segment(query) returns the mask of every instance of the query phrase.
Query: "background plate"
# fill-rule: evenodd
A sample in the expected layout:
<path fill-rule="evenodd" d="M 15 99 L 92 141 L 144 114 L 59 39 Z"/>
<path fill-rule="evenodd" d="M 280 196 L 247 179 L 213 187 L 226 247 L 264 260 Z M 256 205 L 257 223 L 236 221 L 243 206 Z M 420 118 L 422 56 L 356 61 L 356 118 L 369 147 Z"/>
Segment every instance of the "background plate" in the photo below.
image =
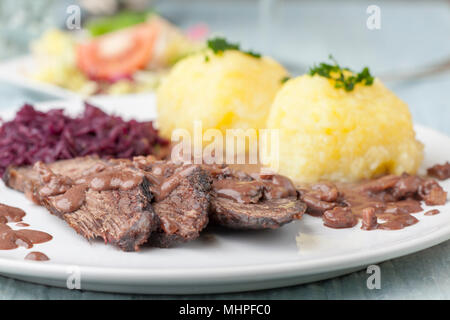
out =
<path fill-rule="evenodd" d="M 9 83 L 51 95 L 63 98 L 77 98 L 81 96 L 76 93 L 58 86 L 48 83 L 41 82 L 33 79 L 28 76 L 35 68 L 35 64 L 31 55 L 24 55 L 16 58 L 0 62 L 0 79 Z"/>
<path fill-rule="evenodd" d="M 31 55 L 26 55 L 0 62 L 0 80 L 22 87 L 50 95 L 60 99 L 77 99 L 86 98 L 81 94 L 53 84 L 36 80 L 29 76 L 36 69 L 36 63 Z M 151 92 L 147 93 L 135 93 L 114 95 L 116 97 L 132 97 L 140 95 L 152 94 Z M 112 95 L 100 94 L 96 94 L 91 96 L 100 98 L 113 96 Z"/>
<path fill-rule="evenodd" d="M 81 288 L 91 290 L 136 293 L 169 293 L 173 294 L 242 291 L 292 285 L 329 278 L 363 268 L 368 265 L 421 250 L 450 239 L 450 204 L 438 207 L 442 213 L 435 216 L 425 216 L 421 213 L 417 214 L 420 223 L 399 231 L 387 231 L 383 230 L 363 231 L 357 227 L 339 230 L 324 227 L 321 220 L 307 215 L 300 221 L 294 222 L 277 230 L 240 232 L 216 228 L 206 230 L 198 240 L 170 249 L 145 248 L 135 253 L 126 253 L 96 241 L 90 243 L 78 235 L 61 220 L 27 200 L 21 193 L 8 189 L 1 183 L 0 188 L 0 202 L 19 207 L 28 212 L 24 221 L 30 224 L 31 228 L 48 232 L 54 236 L 53 241 L 37 245 L 31 250 L 42 251 L 52 259 L 47 262 L 24 261 L 24 257 L 30 250 L 22 248 L 8 251 L 0 251 L 0 272 L 8 276 L 33 282 L 64 287 L 69 276 L 78 272 L 81 276 Z M 91 98 L 90 101 L 99 105 L 106 111 L 119 114 L 127 118 L 154 119 L 156 115 L 154 95 L 150 94 L 137 97 L 109 97 Z M 450 138 L 431 129 L 417 126 L 417 136 L 425 145 L 425 158 L 423 168 L 450 160 L 450 149 L 443 147 L 450 145 Z M 71 115 L 83 110 L 81 100 L 51 102 L 38 106 L 43 110 L 53 107 L 64 107 Z M 0 114 L 3 119 L 11 118 L 16 110 L 8 110 Z M 450 191 L 450 180 L 441 184 Z"/>

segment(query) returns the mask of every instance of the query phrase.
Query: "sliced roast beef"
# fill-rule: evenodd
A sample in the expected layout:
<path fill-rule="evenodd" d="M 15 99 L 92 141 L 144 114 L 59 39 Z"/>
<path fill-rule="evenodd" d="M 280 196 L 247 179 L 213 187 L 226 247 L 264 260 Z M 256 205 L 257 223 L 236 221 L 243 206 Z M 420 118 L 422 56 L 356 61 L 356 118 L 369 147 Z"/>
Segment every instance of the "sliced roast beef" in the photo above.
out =
<path fill-rule="evenodd" d="M 5 183 L 10 187 L 26 193 L 33 201 L 44 206 L 52 213 L 61 217 L 73 228 L 87 239 L 102 238 L 107 242 L 114 244 L 127 251 L 138 250 L 139 246 L 146 242 L 153 246 L 166 247 L 195 239 L 206 226 L 210 218 L 214 221 L 231 228 L 255 229 L 275 228 L 301 217 L 306 207 L 304 203 L 297 199 L 297 192 L 288 178 L 273 174 L 250 174 L 237 170 L 233 170 L 226 166 L 178 164 L 168 161 L 158 161 L 153 157 L 136 157 L 132 160 L 120 159 L 103 160 L 95 157 L 88 157 L 60 161 L 49 164 L 38 163 L 33 167 L 9 168 L 4 176 Z"/>
<path fill-rule="evenodd" d="M 151 158 L 138 157 L 134 159 L 135 166 L 139 167 L 147 172 L 150 183 L 150 189 L 155 195 L 153 206 L 155 212 L 159 219 L 159 225 L 156 231 L 152 233 L 148 242 L 150 245 L 160 247 L 170 247 L 182 242 L 186 242 L 197 238 L 208 223 L 208 215 L 210 204 L 210 198 L 211 180 L 209 174 L 198 165 L 179 165 L 169 161 L 155 161 Z"/>
<path fill-rule="evenodd" d="M 279 175 L 267 173 L 262 174 L 256 173 L 250 174 L 225 166 L 211 165 L 205 167 L 214 179 L 211 203 L 211 220 L 223 226 L 238 229 L 274 229 L 294 220 L 300 219 L 306 209 L 306 205 L 301 201 L 297 199 L 297 193 L 291 181 L 286 177 Z"/>
<path fill-rule="evenodd" d="M 3 180 L 6 186 L 24 193 L 29 199 L 38 204 L 39 204 L 39 195 L 37 192 L 40 187 L 39 172 L 33 169 L 33 166 L 24 166 L 20 167 L 10 166 L 6 170 L 3 176 Z M 54 162 L 48 165 L 52 172 L 56 175 L 62 175 L 75 180 L 83 176 L 100 171 L 109 163 L 95 156 L 88 156 L 85 157 L 67 160 L 62 160 Z"/>
<path fill-rule="evenodd" d="M 7 186 L 26 193 L 36 202 L 44 206 L 52 213 L 62 218 L 78 233 L 88 239 L 101 238 L 106 242 L 116 245 L 126 251 L 137 251 L 141 245 L 146 242 L 152 230 L 156 228 L 158 220 L 150 204 L 153 196 L 149 188 L 149 182 L 143 174 L 136 172 L 135 176 L 131 175 L 133 168 L 125 168 L 125 166 L 91 157 L 60 161 L 47 165 L 37 162 L 33 168 L 8 168 L 4 176 L 4 180 Z M 129 177 L 134 177 L 133 182 Z"/>
<path fill-rule="evenodd" d="M 223 226 L 236 229 L 274 229 L 301 217 L 306 208 L 305 204 L 299 201 L 295 197 L 276 199 L 266 200 L 255 203 L 240 203 L 233 200 L 220 197 L 214 197 L 212 201 L 212 207 L 211 220 Z"/>

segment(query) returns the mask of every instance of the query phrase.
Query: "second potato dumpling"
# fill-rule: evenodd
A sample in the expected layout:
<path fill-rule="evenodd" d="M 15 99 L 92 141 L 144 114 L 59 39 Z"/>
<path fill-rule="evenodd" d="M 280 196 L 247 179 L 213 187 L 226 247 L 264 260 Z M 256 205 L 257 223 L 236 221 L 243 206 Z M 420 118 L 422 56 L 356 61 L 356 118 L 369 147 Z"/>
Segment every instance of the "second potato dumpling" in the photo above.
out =
<path fill-rule="evenodd" d="M 340 181 L 352 181 L 370 178 L 389 173 L 400 175 L 405 172 L 415 174 L 423 158 L 423 145 L 416 140 L 411 115 L 407 105 L 381 83 L 380 79 L 375 79 L 371 85 L 356 84 L 352 89 L 347 91 L 337 86 L 335 81 L 318 75 L 303 75 L 287 82 L 276 96 L 267 124 L 268 128 L 280 130 L 278 171 L 296 181 L 303 182 L 314 182 L 323 180 Z"/>
<path fill-rule="evenodd" d="M 257 129 L 264 128 L 270 108 L 276 93 L 281 87 L 283 78 L 287 76 L 287 71 L 278 63 L 269 57 L 258 57 L 236 50 L 228 50 L 216 55 L 211 49 L 188 57 L 178 62 L 161 85 L 157 93 L 158 123 L 161 135 L 170 139 L 173 130 L 180 128 L 193 132 L 193 124 L 195 120 L 201 120 L 203 130 L 211 128 L 219 129 L 225 134 L 226 129 L 238 128 L 243 129 L 253 128 Z"/>

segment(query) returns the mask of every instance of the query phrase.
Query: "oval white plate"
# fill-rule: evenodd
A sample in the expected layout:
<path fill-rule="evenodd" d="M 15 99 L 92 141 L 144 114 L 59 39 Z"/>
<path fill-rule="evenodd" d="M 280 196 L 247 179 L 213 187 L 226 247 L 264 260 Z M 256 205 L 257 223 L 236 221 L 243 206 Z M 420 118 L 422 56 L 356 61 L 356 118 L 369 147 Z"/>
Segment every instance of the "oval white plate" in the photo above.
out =
<path fill-rule="evenodd" d="M 31 250 L 42 251 L 52 259 L 46 262 L 25 261 L 24 257 L 30 250 L 21 248 L 8 251 L 0 251 L 0 271 L 3 275 L 38 283 L 66 287 L 68 278 L 73 279 L 80 275 L 81 289 L 136 293 L 169 293 L 174 294 L 240 291 L 269 288 L 303 283 L 332 277 L 362 268 L 368 265 L 421 250 L 450 239 L 450 203 L 437 208 L 442 212 L 434 216 L 424 216 L 422 212 L 416 215 L 421 222 L 415 225 L 399 231 L 363 231 L 357 226 L 351 229 L 336 230 L 324 227 L 321 220 L 307 215 L 301 220 L 272 231 L 235 231 L 220 229 L 208 229 L 203 236 L 195 241 L 170 249 L 144 248 L 138 253 L 126 253 L 100 242 L 90 243 L 78 235 L 61 220 L 47 212 L 44 208 L 34 205 L 20 193 L 6 188 L 1 182 L 0 189 L 0 202 L 22 208 L 28 213 L 24 221 L 30 224 L 31 228 L 45 231 L 55 236 L 51 242 L 37 245 Z M 156 116 L 154 95 L 145 95 L 132 98 L 103 97 L 90 99 L 108 111 L 117 113 L 127 118 L 134 117 L 140 120 L 151 119 Z M 430 129 L 416 126 L 418 137 L 425 145 L 426 155 L 423 168 L 450 160 L 450 138 Z M 82 102 L 74 100 L 48 103 L 39 106 L 42 110 L 57 106 L 66 108 L 70 114 L 82 110 Z M 4 118 L 11 118 L 16 110 L 9 110 L 0 114 Z M 443 183 L 445 190 L 450 190 L 450 180 Z"/>

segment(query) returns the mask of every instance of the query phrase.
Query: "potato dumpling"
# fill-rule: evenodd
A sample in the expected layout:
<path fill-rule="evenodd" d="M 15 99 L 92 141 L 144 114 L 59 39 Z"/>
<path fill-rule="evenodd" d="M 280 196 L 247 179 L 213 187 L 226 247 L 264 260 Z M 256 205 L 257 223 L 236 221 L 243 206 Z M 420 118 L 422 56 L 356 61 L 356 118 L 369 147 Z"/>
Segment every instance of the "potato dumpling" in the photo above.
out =
<path fill-rule="evenodd" d="M 170 138 L 173 130 L 179 128 L 185 129 L 192 133 L 194 120 L 201 120 L 203 130 L 212 128 L 221 130 L 224 134 L 226 129 L 247 129 L 252 128 L 257 129 L 265 127 L 268 113 L 276 93 L 281 87 L 282 79 L 287 76 L 287 71 L 278 63 L 267 57 L 258 58 L 236 50 L 227 50 L 216 55 L 211 51 L 205 51 L 189 56 L 178 62 L 163 81 L 157 92 L 158 126 L 162 136 Z"/>
<path fill-rule="evenodd" d="M 397 97 L 376 78 L 372 85 L 357 84 L 351 92 L 336 88 L 334 80 L 319 76 L 304 75 L 288 81 L 278 93 L 274 101 L 267 123 L 268 128 L 280 129 L 279 150 L 279 164 L 275 163 L 273 159 L 271 165 L 280 172 L 299 182 L 312 182 L 321 180 L 352 181 L 371 177 L 386 173 L 400 174 L 404 172 L 415 173 L 423 158 L 423 145 L 415 139 L 411 115 L 407 105 Z"/>

